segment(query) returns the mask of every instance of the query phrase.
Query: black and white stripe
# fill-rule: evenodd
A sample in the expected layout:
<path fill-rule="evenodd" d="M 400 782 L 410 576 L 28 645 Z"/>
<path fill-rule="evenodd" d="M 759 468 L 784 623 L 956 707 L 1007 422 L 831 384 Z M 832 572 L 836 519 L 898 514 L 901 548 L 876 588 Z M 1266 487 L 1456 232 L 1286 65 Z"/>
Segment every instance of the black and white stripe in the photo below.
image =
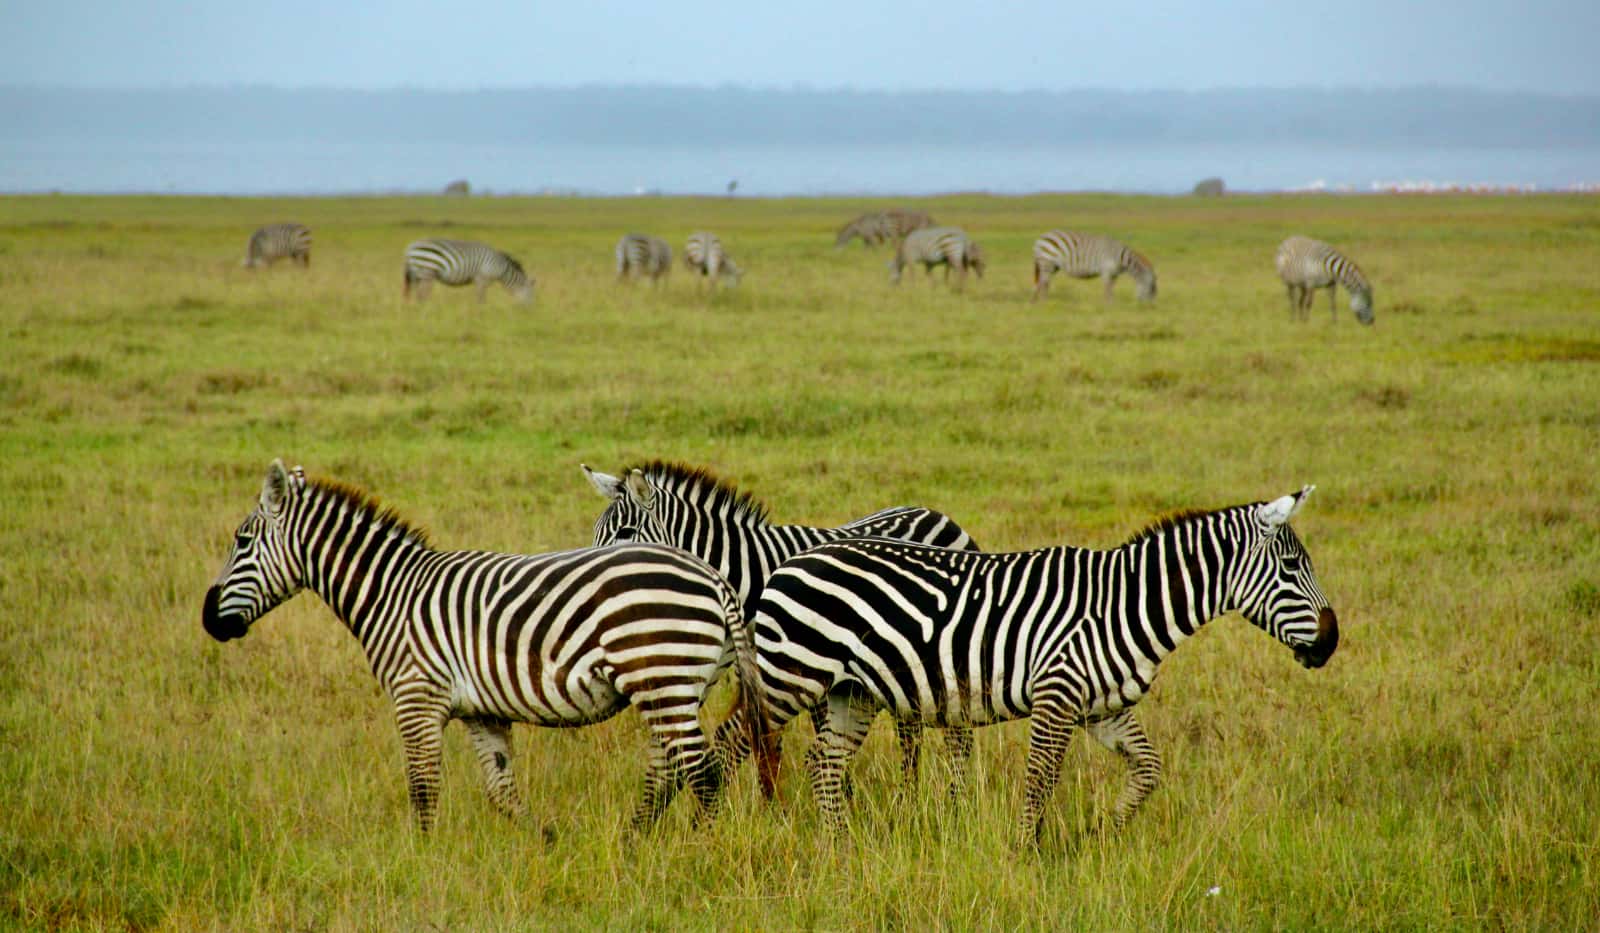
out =
<path fill-rule="evenodd" d="M 713 811 L 721 784 L 720 753 L 712 755 L 698 717 L 707 691 L 723 667 L 738 663 L 742 705 L 752 717 L 761 715 L 750 632 L 736 592 L 704 562 L 680 550 L 641 543 L 530 556 L 432 549 L 423 533 L 353 488 L 288 470 L 274 460 L 255 508 L 239 527 L 224 569 L 206 595 L 202 622 L 219 642 L 245 635 L 254 621 L 305 587 L 317 593 L 359 640 L 377 680 L 392 699 L 405 750 L 411 801 L 424 830 L 432 824 L 436 804 L 443 726 L 452 718 L 466 723 L 493 802 L 509 814 L 523 810 L 510 770 L 510 723 L 560 726 L 595 724 L 633 705 L 650 731 L 649 766 L 634 825 L 656 821 L 686 780 L 707 814 Z"/>
<path fill-rule="evenodd" d="M 404 295 L 410 299 L 414 290 L 419 301 L 427 298 L 434 280 L 449 286 L 476 284 L 478 301 L 483 303 L 488 285 L 498 281 L 520 301 L 527 302 L 533 298 L 534 282 L 517 260 L 499 250 L 480 242 L 436 238 L 417 241 L 408 245 L 405 252 L 404 275 Z"/>
<path fill-rule="evenodd" d="M 711 288 L 715 289 L 720 279 L 726 277 L 736 286 L 742 278 L 743 270 L 732 260 L 718 237 L 712 233 L 701 231 L 690 235 L 686 243 L 684 261 L 688 268 L 710 282 Z"/>
<path fill-rule="evenodd" d="M 925 227 L 911 232 L 901 241 L 894 258 L 890 261 L 891 281 L 898 284 L 906 266 L 918 263 L 923 265 L 930 280 L 932 267 L 943 264 L 947 283 L 952 269 L 958 270 L 957 289 L 963 288 L 969 268 L 982 278 L 985 263 L 981 250 L 962 229 L 952 227 Z"/>
<path fill-rule="evenodd" d="M 835 247 L 843 247 L 853 239 L 860 238 L 867 247 L 877 246 L 885 242 L 898 241 L 914 230 L 936 225 L 933 218 L 925 211 L 897 208 L 862 214 L 840 229 L 836 236 Z"/>
<path fill-rule="evenodd" d="M 816 545 L 848 537 L 883 536 L 959 550 L 978 550 L 975 542 L 952 518 L 931 509 L 904 506 L 886 509 L 837 527 L 771 524 L 764 505 L 703 469 L 659 460 L 624 469 L 620 478 L 581 467 L 589 481 L 610 502 L 595 522 L 593 545 L 603 546 L 622 541 L 645 541 L 675 546 L 691 552 L 719 571 L 732 585 L 746 607 L 753 607 L 766 580 L 785 560 Z M 903 772 L 908 782 L 916 779 L 921 722 L 899 719 L 897 729 L 902 751 Z M 956 779 L 951 792 L 959 792 L 965 781 L 971 748 L 971 730 L 957 727 L 947 734 Z"/>
<path fill-rule="evenodd" d="M 254 232 L 248 242 L 246 258 L 242 262 L 243 267 L 252 268 L 270 265 L 281 259 L 287 258 L 303 267 L 309 267 L 312 236 L 308 227 L 297 223 L 280 223 L 261 227 Z"/>
<path fill-rule="evenodd" d="M 623 236 L 615 246 L 616 274 L 618 281 L 648 277 L 654 283 L 670 274 L 672 252 L 666 241 L 658 237 L 637 233 L 630 233 Z"/>
<path fill-rule="evenodd" d="M 1119 241 L 1106 237 L 1053 229 L 1039 237 L 1033 247 L 1034 269 L 1034 301 L 1044 297 L 1048 290 L 1050 279 L 1058 272 L 1078 279 L 1099 278 L 1104 282 L 1104 300 L 1110 301 L 1115 280 L 1125 272 L 1137 282 L 1136 299 L 1143 302 L 1153 301 L 1157 292 L 1157 281 L 1153 266 L 1148 259 Z"/>
<path fill-rule="evenodd" d="M 1336 286 L 1343 286 L 1349 294 L 1351 309 L 1362 324 L 1371 324 L 1374 320 L 1371 285 L 1357 265 L 1328 243 L 1302 236 L 1290 236 L 1279 245 L 1275 258 L 1276 268 L 1287 289 L 1292 315 L 1304 320 L 1308 318 L 1315 289 L 1328 287 L 1333 320 L 1337 319 Z"/>
<path fill-rule="evenodd" d="M 769 578 L 754 609 L 758 660 L 773 727 L 824 700 L 829 709 L 808 759 L 818 803 L 830 827 L 842 826 L 841 775 L 878 709 L 931 724 L 979 726 L 1032 716 L 1023 827 L 1025 838 L 1036 841 L 1043 807 L 1052 794 L 1069 736 L 1079 726 L 1124 755 L 1133 767 L 1113 817 L 1118 827 L 1129 819 L 1160 778 L 1160 759 L 1129 712 L 1150 687 L 1160 662 L 1208 620 L 1234 610 L 1293 650 L 1305 667 L 1323 666 L 1338 645 L 1337 619 L 1315 578 L 1309 557 L 1288 523 L 1312 487 L 1274 501 L 1164 519 L 1115 550 L 1100 551 L 1063 547 L 1005 555 L 950 551 L 882 538 L 848 539 L 819 546 L 790 559 Z"/>

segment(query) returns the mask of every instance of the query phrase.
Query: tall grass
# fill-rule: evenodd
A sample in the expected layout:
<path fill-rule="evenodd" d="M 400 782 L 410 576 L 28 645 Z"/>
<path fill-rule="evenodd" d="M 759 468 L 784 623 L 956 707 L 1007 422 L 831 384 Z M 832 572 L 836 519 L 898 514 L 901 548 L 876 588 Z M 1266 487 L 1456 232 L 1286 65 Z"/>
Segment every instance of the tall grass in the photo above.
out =
<path fill-rule="evenodd" d="M 925 204 L 984 243 L 992 270 L 960 296 L 919 281 L 889 287 L 883 251 L 833 250 L 831 232 L 868 201 L 20 198 L 0 199 L 0 926 L 96 929 L 502 929 L 535 927 L 1574 928 L 1600 917 L 1600 650 L 1600 206 L 1593 198 L 967 198 Z M 589 730 L 517 732 L 516 767 L 532 813 L 516 824 L 491 811 L 460 729 L 448 733 L 440 825 L 426 838 L 412 829 L 393 719 L 354 642 L 311 596 L 274 611 L 244 641 L 218 646 L 200 631 L 199 603 L 273 456 L 373 489 L 442 545 L 531 552 L 585 545 L 601 503 L 577 470 L 660 456 L 707 465 L 757 493 L 778 520 L 835 523 L 891 504 L 923 504 L 951 512 L 989 549 L 1116 544 L 1163 510 L 1261 499 L 1319 484 L 1296 524 L 1345 627 L 1339 654 L 1314 673 L 1239 619 L 1218 621 L 1171 659 L 1139 714 L 1165 757 L 1167 780 L 1124 834 L 1095 832 L 1123 779 L 1120 762 L 1082 739 L 1072 747 L 1039 855 L 1012 852 L 1027 725 L 980 729 L 974 790 L 950 804 L 936 753 L 914 793 L 899 794 L 893 738 L 880 723 L 857 762 L 850 838 L 825 839 L 798 764 L 807 726 L 793 727 L 779 805 L 763 806 L 743 773 L 719 822 L 695 832 L 683 801 L 652 837 L 630 840 L 622 830 L 643 769 L 643 733 L 631 713 Z M 1057 225 L 1116 235 L 1154 259 L 1162 282 L 1158 304 L 1100 303 L 1097 284 L 1058 281 L 1048 302 L 1028 303 L 1031 239 Z M 540 284 L 532 307 L 441 288 L 421 307 L 400 302 L 400 250 L 430 233 L 486 239 L 520 256 Z M 1297 231 L 1339 244 L 1375 282 L 1378 325 L 1361 329 L 1345 307 L 1331 324 L 1323 295 L 1309 324 L 1293 324 L 1270 258 L 1279 239 Z M 681 240 L 694 228 L 715 229 L 748 272 L 744 286 L 706 295 L 678 268 L 666 288 L 614 286 L 609 248 L 630 228 Z M 251 229 L 278 219 L 308 223 L 317 235 L 311 270 L 237 268 Z"/>

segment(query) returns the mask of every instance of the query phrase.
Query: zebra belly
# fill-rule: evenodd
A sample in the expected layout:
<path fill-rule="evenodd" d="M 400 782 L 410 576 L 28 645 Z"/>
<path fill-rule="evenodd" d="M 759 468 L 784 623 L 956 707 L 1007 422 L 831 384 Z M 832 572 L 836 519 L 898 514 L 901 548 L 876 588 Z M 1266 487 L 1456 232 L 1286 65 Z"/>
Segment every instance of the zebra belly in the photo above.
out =
<path fill-rule="evenodd" d="M 629 706 L 629 701 L 612 683 L 610 673 L 603 665 L 585 664 L 563 670 L 551 663 L 527 666 L 524 670 L 503 673 L 498 682 L 486 682 L 485 678 L 458 671 L 451 686 L 451 710 L 455 716 L 490 716 L 547 727 L 574 727 L 594 724 L 610 718 Z"/>

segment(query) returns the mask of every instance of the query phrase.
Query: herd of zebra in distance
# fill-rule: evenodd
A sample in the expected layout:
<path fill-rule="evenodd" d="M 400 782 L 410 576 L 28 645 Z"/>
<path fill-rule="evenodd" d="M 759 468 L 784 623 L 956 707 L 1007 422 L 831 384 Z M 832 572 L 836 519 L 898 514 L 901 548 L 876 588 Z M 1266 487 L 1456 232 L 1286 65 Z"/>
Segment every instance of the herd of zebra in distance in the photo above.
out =
<path fill-rule="evenodd" d="M 939 226 L 926 211 L 891 209 L 861 215 L 838 230 L 834 245 L 842 247 L 859 238 L 867 248 L 892 242 L 895 252 L 889 263 L 891 281 L 898 284 L 906 266 L 921 265 L 930 280 L 934 266 L 943 266 L 946 283 L 954 271 L 957 291 L 963 288 L 969 271 L 982 278 L 986 265 L 982 248 L 960 227 Z M 425 301 L 435 281 L 451 286 L 475 285 L 481 303 L 490 284 L 499 283 L 521 302 L 532 301 L 536 282 L 517 259 L 485 243 L 434 238 L 412 242 L 404 251 L 404 297 Z M 1149 258 L 1110 237 L 1052 229 L 1033 243 L 1033 301 L 1045 297 L 1054 275 L 1102 280 L 1105 301 L 1111 301 L 1115 281 L 1125 273 L 1136 283 L 1137 301 L 1152 302 L 1157 295 L 1157 275 Z M 1328 288 L 1330 311 L 1337 320 L 1336 291 L 1345 288 L 1353 314 L 1364 324 L 1374 323 L 1372 286 L 1355 262 L 1327 243 L 1297 234 L 1280 242 L 1275 255 L 1276 270 L 1287 291 L 1292 317 L 1308 318 L 1315 290 Z M 640 233 L 628 233 L 619 240 L 614 250 L 617 281 L 645 279 L 658 284 L 670 274 L 673 250 L 663 238 Z M 309 267 L 312 232 L 302 224 L 283 223 L 261 227 L 251 236 L 243 266 L 254 268 L 285 259 Z M 702 231 L 689 235 L 683 253 L 684 266 L 714 290 L 722 279 L 737 285 L 744 273 L 716 234 Z"/>
<path fill-rule="evenodd" d="M 1125 759 L 1129 771 L 1109 824 L 1120 829 L 1161 779 L 1161 758 L 1132 712 L 1167 655 L 1212 618 L 1235 611 L 1283 645 L 1308 669 L 1324 666 L 1339 644 L 1338 620 L 1290 523 L 1312 486 L 1272 500 L 1166 516 L 1112 550 L 1060 546 L 1015 553 L 985 553 L 953 518 L 927 508 L 896 506 L 832 528 L 773 524 L 758 499 L 701 468 L 651 460 L 609 475 L 582 467 L 588 482 L 606 499 L 588 547 L 535 555 L 435 550 L 425 533 L 356 487 L 273 462 L 202 607 L 203 629 L 220 642 L 242 637 L 259 618 L 304 588 L 317 593 L 356 638 L 395 712 L 405 756 L 410 802 L 424 830 L 435 822 L 444 725 L 457 718 L 466 726 L 492 804 L 510 816 L 526 812 L 511 771 L 513 722 L 552 727 L 592 725 L 632 706 L 647 729 L 647 770 L 631 826 L 654 825 L 685 783 L 698 803 L 697 818 L 714 816 L 723 783 L 750 756 L 764 796 L 775 797 L 783 726 L 808 711 L 816 731 L 804 763 L 829 835 L 843 831 L 849 791 L 846 767 L 881 710 L 897 723 L 906 781 L 916 780 L 921 731 L 942 728 L 953 766 L 952 800 L 965 798 L 973 728 L 1031 717 L 1019 844 L 1035 846 L 1070 736 L 1079 728 Z M 730 666 L 739 692 L 731 714 L 709 737 L 701 721 L 708 690 Z"/>

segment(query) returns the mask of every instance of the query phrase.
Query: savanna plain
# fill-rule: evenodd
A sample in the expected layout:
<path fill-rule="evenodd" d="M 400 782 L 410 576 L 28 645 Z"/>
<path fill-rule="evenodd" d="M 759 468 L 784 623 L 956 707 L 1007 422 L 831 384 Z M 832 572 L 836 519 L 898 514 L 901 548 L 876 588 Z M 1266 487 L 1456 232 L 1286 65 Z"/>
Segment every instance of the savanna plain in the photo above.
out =
<path fill-rule="evenodd" d="M 892 288 L 884 249 L 833 248 L 833 230 L 879 201 L 493 198 L 236 199 L 23 197 L 0 201 L 0 927 L 35 929 L 481 930 L 559 928 L 1578 929 L 1600 916 L 1600 199 L 1576 196 L 1502 198 L 954 196 L 914 202 L 984 245 L 988 272 L 959 295 L 916 274 Z M 487 804 L 463 730 L 447 730 L 440 821 L 429 836 L 413 826 L 395 722 L 354 641 L 315 596 L 301 595 L 225 646 L 201 631 L 201 600 L 274 457 L 367 488 L 446 547 L 532 552 L 586 546 L 603 502 L 579 472 L 660 457 L 706 466 L 764 501 L 775 521 L 836 524 L 894 504 L 948 511 L 989 550 L 1117 545 L 1165 511 L 1268 499 L 1316 483 L 1295 525 L 1343 625 L 1339 652 L 1316 672 L 1236 615 L 1215 621 L 1168 660 L 1139 714 L 1166 761 L 1165 781 L 1123 833 L 1100 832 L 1125 773 L 1119 759 L 1080 736 L 1070 750 L 1038 852 L 1014 849 L 1027 723 L 979 730 L 974 786 L 954 801 L 936 735 L 917 786 L 901 788 L 892 730 L 880 719 L 857 762 L 848 836 L 826 839 L 800 764 L 810 725 L 790 727 L 778 803 L 765 805 L 744 769 L 714 824 L 693 829 L 688 798 L 642 838 L 624 828 L 644 769 L 644 734 L 634 713 L 577 731 L 517 728 L 514 765 L 531 813 L 513 822 Z M 519 256 L 539 283 L 533 304 L 438 287 L 424 306 L 401 302 L 401 249 L 430 234 L 485 240 Z M 1057 280 L 1048 301 L 1029 303 L 1031 241 L 1054 226 L 1117 235 L 1151 258 L 1161 278 L 1157 302 L 1138 306 L 1126 280 L 1106 305 L 1096 283 Z M 1332 241 L 1375 283 L 1377 324 L 1366 328 L 1320 293 L 1309 321 L 1291 321 L 1272 252 L 1292 232 Z M 742 286 L 708 294 L 679 267 L 664 287 L 613 283 L 611 246 L 627 230 L 659 233 L 675 246 L 699 228 L 715 230 L 747 272 Z M 249 232 L 282 219 L 309 224 L 316 237 L 311 268 L 240 269 Z"/>

